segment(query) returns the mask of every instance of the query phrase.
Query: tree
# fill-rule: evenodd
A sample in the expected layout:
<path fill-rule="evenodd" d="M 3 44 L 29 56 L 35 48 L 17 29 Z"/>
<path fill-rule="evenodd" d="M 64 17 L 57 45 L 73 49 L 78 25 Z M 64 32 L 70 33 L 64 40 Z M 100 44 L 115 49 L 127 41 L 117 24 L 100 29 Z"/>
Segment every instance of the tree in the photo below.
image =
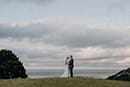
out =
<path fill-rule="evenodd" d="M 18 57 L 11 51 L 9 50 L 4 49 L 0 50 L 0 78 L 3 79 L 18 78 L 27 78 L 26 70 L 25 69 L 23 65 L 24 64 L 20 62 Z"/>

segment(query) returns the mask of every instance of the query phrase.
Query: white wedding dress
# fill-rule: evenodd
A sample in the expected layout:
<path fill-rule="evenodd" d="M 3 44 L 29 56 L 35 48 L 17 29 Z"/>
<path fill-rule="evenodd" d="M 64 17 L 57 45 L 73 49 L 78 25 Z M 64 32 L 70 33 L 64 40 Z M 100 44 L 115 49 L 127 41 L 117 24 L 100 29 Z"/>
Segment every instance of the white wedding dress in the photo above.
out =
<path fill-rule="evenodd" d="M 64 72 L 61 77 L 69 77 L 69 72 L 68 65 L 65 65 L 65 69 Z"/>
<path fill-rule="evenodd" d="M 69 71 L 68 64 L 65 64 L 65 68 L 63 74 L 62 73 L 61 77 L 69 77 Z M 67 60 L 67 62 L 68 62 L 68 61 Z"/>

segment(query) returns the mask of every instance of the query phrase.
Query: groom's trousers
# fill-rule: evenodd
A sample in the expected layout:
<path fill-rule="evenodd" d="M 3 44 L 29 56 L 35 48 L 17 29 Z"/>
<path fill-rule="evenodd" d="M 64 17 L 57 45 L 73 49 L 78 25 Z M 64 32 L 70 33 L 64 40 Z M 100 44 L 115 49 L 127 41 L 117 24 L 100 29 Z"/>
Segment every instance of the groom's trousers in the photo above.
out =
<path fill-rule="evenodd" d="M 73 77 L 73 68 L 71 68 L 69 69 L 70 73 L 70 77 Z"/>

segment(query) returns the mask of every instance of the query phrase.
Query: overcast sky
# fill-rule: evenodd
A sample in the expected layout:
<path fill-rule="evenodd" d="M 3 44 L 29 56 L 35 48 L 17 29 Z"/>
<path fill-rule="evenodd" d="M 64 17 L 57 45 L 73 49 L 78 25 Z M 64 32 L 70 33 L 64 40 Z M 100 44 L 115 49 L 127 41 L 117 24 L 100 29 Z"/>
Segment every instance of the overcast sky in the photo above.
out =
<path fill-rule="evenodd" d="M 107 68 L 109 69 L 114 68 L 118 69 L 125 68 L 130 66 L 130 0 L 0 0 L 0 49 L 8 49 L 14 51 L 20 59 L 24 64 L 28 70 L 31 69 L 63 69 L 64 65 L 64 59 L 70 54 L 74 56 L 75 62 L 75 68 L 80 69 L 98 69 L 102 68 L 106 69 Z"/>

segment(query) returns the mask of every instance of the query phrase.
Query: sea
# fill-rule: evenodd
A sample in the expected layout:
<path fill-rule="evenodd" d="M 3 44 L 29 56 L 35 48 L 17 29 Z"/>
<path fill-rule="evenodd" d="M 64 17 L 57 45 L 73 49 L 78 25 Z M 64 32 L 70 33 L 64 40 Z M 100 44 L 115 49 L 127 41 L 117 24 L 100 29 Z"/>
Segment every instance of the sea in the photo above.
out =
<path fill-rule="evenodd" d="M 101 78 L 107 78 L 107 77 L 112 75 L 118 72 L 120 70 L 116 69 L 88 69 L 82 70 L 83 69 L 79 70 L 74 70 L 74 76 L 76 77 L 80 76 L 82 77 L 86 77 Z M 27 70 L 28 77 L 31 78 L 44 78 L 55 77 L 59 77 L 63 74 L 64 70 Z"/>

